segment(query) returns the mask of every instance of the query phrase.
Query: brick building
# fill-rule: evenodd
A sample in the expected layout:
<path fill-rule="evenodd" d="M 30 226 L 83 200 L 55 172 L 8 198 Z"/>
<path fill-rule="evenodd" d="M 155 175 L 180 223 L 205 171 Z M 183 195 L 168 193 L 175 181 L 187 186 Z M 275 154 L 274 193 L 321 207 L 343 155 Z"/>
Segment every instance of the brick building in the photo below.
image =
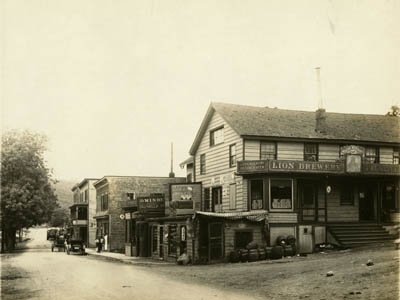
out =
<path fill-rule="evenodd" d="M 106 243 L 105 247 L 107 251 L 125 252 L 129 255 L 136 251 L 135 222 L 131 222 L 131 216 L 137 209 L 137 200 L 144 197 L 157 196 L 168 197 L 170 183 L 176 183 L 185 182 L 185 178 L 181 178 L 136 176 L 105 176 L 95 182 L 94 186 L 96 190 L 96 213 L 95 217 L 97 225 L 97 234 L 105 237 Z"/>

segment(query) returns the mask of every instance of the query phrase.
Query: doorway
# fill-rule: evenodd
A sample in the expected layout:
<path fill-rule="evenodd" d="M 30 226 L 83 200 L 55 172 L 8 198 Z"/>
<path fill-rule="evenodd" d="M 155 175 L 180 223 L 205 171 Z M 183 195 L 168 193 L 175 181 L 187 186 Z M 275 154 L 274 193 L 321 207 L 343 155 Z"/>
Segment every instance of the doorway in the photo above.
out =
<path fill-rule="evenodd" d="M 215 212 L 220 212 L 222 209 L 222 187 L 215 187 L 213 188 L 212 189 L 212 211 Z"/>
<path fill-rule="evenodd" d="M 302 221 L 309 221 L 311 222 L 318 221 L 318 185 L 316 181 L 308 180 L 298 180 L 298 192 L 299 206 L 301 218 Z"/>
<path fill-rule="evenodd" d="M 370 184 L 366 184 L 361 186 L 359 192 L 359 220 L 362 221 L 375 221 L 376 219 L 375 208 L 375 202 L 377 192 L 376 185 L 371 183 Z"/>
<path fill-rule="evenodd" d="M 211 261 L 215 260 L 219 260 L 223 258 L 223 224 L 221 223 L 209 223 L 208 230 L 209 228 L 209 260 Z"/>

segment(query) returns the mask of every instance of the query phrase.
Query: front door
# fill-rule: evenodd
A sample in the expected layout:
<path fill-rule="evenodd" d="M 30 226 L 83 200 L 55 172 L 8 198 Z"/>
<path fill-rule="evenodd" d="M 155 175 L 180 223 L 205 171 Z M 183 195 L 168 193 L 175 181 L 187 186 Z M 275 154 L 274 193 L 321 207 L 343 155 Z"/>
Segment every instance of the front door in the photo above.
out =
<path fill-rule="evenodd" d="M 222 187 L 214 187 L 216 188 L 212 188 L 212 211 L 215 212 L 220 212 L 222 209 Z"/>
<path fill-rule="evenodd" d="M 223 257 L 223 224 L 221 223 L 209 223 L 208 229 L 209 233 L 209 243 L 208 241 L 209 249 L 209 259 L 210 261 L 217 260 L 221 260 Z"/>
<path fill-rule="evenodd" d="M 361 186 L 359 192 L 359 220 L 362 221 L 372 221 L 376 220 L 375 215 L 375 207 L 376 191 L 376 186 L 373 184 L 368 184 Z"/>
<path fill-rule="evenodd" d="M 298 180 L 298 194 L 300 214 L 302 221 L 309 221 L 311 222 L 318 221 L 318 215 L 319 217 L 318 210 L 318 186 L 315 181 L 307 180 Z"/>

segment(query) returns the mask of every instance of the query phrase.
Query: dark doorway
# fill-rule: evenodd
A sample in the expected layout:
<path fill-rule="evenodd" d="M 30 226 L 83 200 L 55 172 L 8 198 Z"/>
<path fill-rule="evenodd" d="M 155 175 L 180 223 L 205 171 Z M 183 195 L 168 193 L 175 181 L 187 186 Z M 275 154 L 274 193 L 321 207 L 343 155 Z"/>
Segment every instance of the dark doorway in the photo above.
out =
<path fill-rule="evenodd" d="M 374 205 L 376 197 L 376 186 L 373 184 L 368 184 L 361 186 L 359 190 L 359 220 L 362 221 L 374 221 L 375 219 L 375 205 Z"/>
<path fill-rule="evenodd" d="M 300 211 L 302 221 L 318 221 L 318 186 L 317 182 L 310 180 L 298 180 L 298 195 L 299 203 L 298 203 Z"/>
<path fill-rule="evenodd" d="M 210 261 L 222 259 L 224 255 L 223 254 L 223 224 L 221 223 L 209 223 L 209 257 Z"/>
<path fill-rule="evenodd" d="M 87 247 L 88 246 L 87 243 L 88 242 L 87 239 L 87 227 L 80 227 L 79 230 L 80 241 L 81 239 Z"/>

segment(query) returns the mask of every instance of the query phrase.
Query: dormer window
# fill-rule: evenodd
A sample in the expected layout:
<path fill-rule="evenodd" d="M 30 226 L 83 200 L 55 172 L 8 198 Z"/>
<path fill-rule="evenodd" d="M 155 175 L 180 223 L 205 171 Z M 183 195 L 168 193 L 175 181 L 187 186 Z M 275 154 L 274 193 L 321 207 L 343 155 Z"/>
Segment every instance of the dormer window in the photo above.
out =
<path fill-rule="evenodd" d="M 210 131 L 210 146 L 212 146 L 220 144 L 224 142 L 224 136 L 223 127 L 219 127 L 219 128 L 214 129 Z"/>

